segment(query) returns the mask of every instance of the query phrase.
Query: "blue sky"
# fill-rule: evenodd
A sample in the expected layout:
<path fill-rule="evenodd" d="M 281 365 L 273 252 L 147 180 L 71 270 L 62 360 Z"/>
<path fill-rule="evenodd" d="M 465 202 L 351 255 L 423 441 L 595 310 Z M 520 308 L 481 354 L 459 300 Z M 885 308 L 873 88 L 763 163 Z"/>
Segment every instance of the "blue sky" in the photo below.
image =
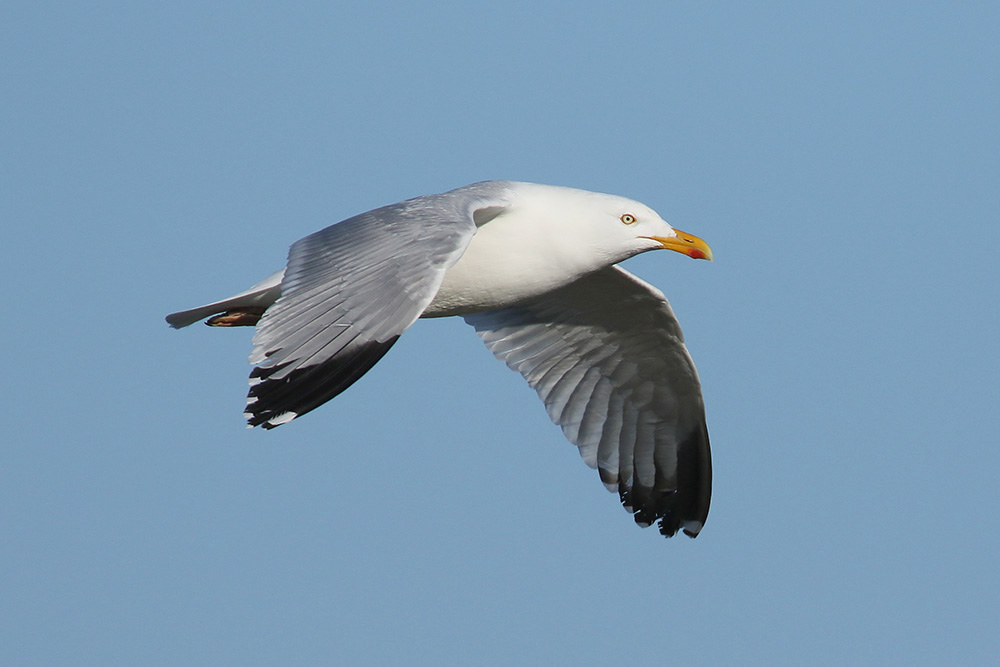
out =
<path fill-rule="evenodd" d="M 638 664 L 988 663 L 1000 651 L 996 472 L 999 467 L 996 352 L 1000 189 L 1000 9 L 987 2 L 697 3 L 371 3 L 343 8 L 327 3 L 11 3 L 0 8 L 0 196 L 5 432 L 0 463 L 0 663 L 17 664 L 598 664 L 625 658 Z M 168 330 L 162 315 L 240 291 L 283 265 L 288 244 L 363 209 L 488 178 L 527 180 L 622 194 L 646 202 L 672 223 L 711 242 L 714 264 L 653 252 L 626 264 L 670 296 L 701 374 L 713 446 L 715 489 L 710 519 L 697 541 L 639 530 L 547 418 L 534 393 L 492 356 L 461 320 L 419 321 L 364 380 L 315 413 L 270 432 L 246 431 L 242 420 L 250 331 Z"/>

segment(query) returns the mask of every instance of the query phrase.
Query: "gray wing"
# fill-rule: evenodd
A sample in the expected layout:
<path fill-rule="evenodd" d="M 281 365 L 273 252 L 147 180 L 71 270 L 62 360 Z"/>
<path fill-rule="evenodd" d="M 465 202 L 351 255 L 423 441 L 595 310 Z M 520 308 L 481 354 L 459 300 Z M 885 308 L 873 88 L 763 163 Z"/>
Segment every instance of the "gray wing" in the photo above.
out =
<path fill-rule="evenodd" d="M 522 374 L 540 396 L 551 419 L 558 424 L 589 466 L 597 468 L 607 488 L 619 491 L 622 502 L 640 525 L 650 525 L 659 519 L 660 532 L 671 537 L 679 528 L 694 538 L 707 519 L 711 490 L 711 468 L 709 442 L 699 381 L 678 324 L 663 293 L 617 266 L 594 273 L 540 298 L 509 308 L 466 316 L 491 351 L 512 369 Z"/>
<path fill-rule="evenodd" d="M 436 294 L 446 270 L 462 255 L 476 229 L 472 215 L 480 202 L 465 189 L 422 197 L 371 211 L 341 222 L 298 241 L 291 247 L 279 299 L 263 314 L 253 340 L 251 384 L 245 415 L 250 426 L 275 427 L 311 410 L 342 392 L 371 368 L 418 317 Z"/>

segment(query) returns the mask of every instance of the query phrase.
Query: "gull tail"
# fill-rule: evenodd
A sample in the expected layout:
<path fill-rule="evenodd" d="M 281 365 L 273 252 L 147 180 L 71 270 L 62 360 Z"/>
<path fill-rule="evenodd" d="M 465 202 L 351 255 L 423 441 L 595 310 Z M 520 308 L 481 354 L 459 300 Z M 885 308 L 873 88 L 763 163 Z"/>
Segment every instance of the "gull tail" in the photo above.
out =
<path fill-rule="evenodd" d="M 284 270 L 276 273 L 247 290 L 227 299 L 215 302 L 189 310 L 176 312 L 166 316 L 167 323 L 174 328 L 185 327 L 208 317 L 207 325 L 214 326 L 254 326 L 267 308 L 273 304 L 281 295 L 281 282 L 284 274 Z"/>

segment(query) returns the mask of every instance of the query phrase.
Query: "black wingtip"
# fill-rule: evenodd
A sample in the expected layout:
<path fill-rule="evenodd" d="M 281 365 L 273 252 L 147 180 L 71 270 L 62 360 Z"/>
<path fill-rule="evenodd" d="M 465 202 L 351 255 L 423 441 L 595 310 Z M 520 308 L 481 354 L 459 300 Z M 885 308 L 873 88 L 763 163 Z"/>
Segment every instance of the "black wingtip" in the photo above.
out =
<path fill-rule="evenodd" d="M 297 368 L 282 376 L 279 372 L 288 366 L 290 362 L 255 367 L 250 374 L 252 384 L 248 394 L 248 402 L 244 413 L 249 426 L 270 429 L 279 426 L 307 413 L 338 395 L 365 374 L 388 351 L 399 336 L 384 342 L 372 341 L 359 345 L 349 353 L 340 355 L 319 364 Z"/>
<path fill-rule="evenodd" d="M 644 527 L 658 524 L 660 534 L 669 539 L 680 531 L 692 538 L 697 537 L 705 523 L 708 514 L 711 494 L 711 465 L 707 429 L 702 425 L 679 444 L 675 479 L 665 479 L 658 469 L 653 487 L 638 485 L 630 487 L 623 483 L 619 483 L 619 493 L 622 504 L 633 515 L 637 524 Z"/>

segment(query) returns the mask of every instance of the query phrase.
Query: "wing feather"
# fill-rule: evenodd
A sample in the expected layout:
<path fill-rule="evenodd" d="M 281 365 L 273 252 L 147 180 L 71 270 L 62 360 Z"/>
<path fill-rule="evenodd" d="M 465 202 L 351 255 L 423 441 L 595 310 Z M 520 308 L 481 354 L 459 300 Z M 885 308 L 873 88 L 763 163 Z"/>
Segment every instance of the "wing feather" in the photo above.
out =
<path fill-rule="evenodd" d="M 336 396 L 363 375 L 390 349 L 400 334 L 417 319 L 436 294 L 447 268 L 459 259 L 475 232 L 474 212 L 484 206 L 499 207 L 503 204 L 485 184 L 401 202 L 350 218 L 300 240 L 291 247 L 278 301 L 266 310 L 258 325 L 250 360 L 254 365 L 245 415 L 250 425 L 271 428 L 309 411 Z"/>
<path fill-rule="evenodd" d="M 711 488 L 710 451 L 700 384 L 673 313 L 663 293 L 615 265 L 585 277 L 561 289 L 517 306 L 465 316 L 491 351 L 512 369 L 522 374 L 542 400 L 551 419 L 578 448 L 586 464 L 598 468 L 602 482 L 619 493 L 623 504 L 642 526 L 659 522 L 660 531 L 669 537 L 680 530 L 693 537 L 698 534 L 708 514 Z"/>

